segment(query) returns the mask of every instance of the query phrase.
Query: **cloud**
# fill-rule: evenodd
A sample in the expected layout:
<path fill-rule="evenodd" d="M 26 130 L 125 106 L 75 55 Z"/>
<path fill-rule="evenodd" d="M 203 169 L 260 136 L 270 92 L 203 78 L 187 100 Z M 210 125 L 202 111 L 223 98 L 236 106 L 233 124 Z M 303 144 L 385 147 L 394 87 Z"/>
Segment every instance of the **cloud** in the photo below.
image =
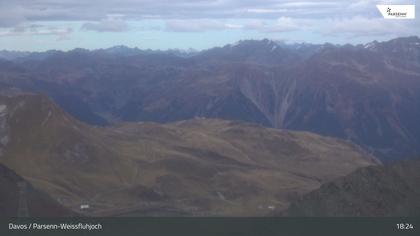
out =
<path fill-rule="evenodd" d="M 165 29 L 168 31 L 181 32 L 201 32 L 213 30 L 222 30 L 236 28 L 240 28 L 243 26 L 239 25 L 236 25 L 227 23 L 223 23 L 223 22 L 218 20 L 204 19 L 191 20 L 177 19 L 172 19 L 174 20 L 170 20 L 166 21 Z"/>
<path fill-rule="evenodd" d="M 146 19 L 150 18 L 167 20 L 170 19 L 213 19 L 234 18 L 249 19 L 253 18 L 276 19 L 280 17 L 287 17 L 298 18 L 303 17 L 316 18 L 346 16 L 351 16 L 355 12 L 365 11 L 376 12 L 375 6 L 379 1 L 346 1 L 342 0 L 334 1 L 323 0 L 319 1 L 311 0 L 296 1 L 276 0 L 181 0 L 174 1 L 162 0 L 88 0 L 9 0 L 7 4 L 0 4 L 0 13 L 10 13 L 6 15 L 0 14 L 5 22 L 18 22 L 20 20 L 35 21 L 65 21 L 69 20 L 80 21 L 99 21 L 106 18 L 108 14 L 122 14 L 126 19 L 133 20 Z M 17 16 L 18 20 L 13 20 Z"/>
<path fill-rule="evenodd" d="M 190 20 L 180 19 L 175 19 L 171 20 L 167 20 L 165 23 L 165 31 L 182 32 L 202 32 L 216 30 L 233 30 L 248 29 L 246 25 L 227 20 L 217 19 L 216 20 L 210 19 L 194 19 Z"/>
<path fill-rule="evenodd" d="M 301 21 L 299 24 L 299 21 L 289 17 L 282 17 L 278 19 L 277 20 L 274 24 L 268 25 L 267 25 L 261 29 L 261 31 L 266 32 L 289 32 L 303 29 L 304 25 Z"/>
<path fill-rule="evenodd" d="M 289 32 L 303 29 L 309 26 L 308 20 L 301 20 L 295 19 L 288 17 L 281 17 L 277 19 L 265 21 L 266 20 L 258 20 L 254 19 L 250 20 L 245 20 L 239 21 L 242 23 L 231 23 L 235 20 L 215 20 L 209 19 L 187 20 L 180 19 L 174 20 L 170 20 L 166 21 L 166 25 L 165 29 L 168 31 L 181 32 L 201 32 L 215 30 L 251 30 L 266 33 Z"/>
<path fill-rule="evenodd" d="M 270 33 L 289 32 L 308 29 L 311 27 L 310 21 L 309 21 L 305 19 L 296 19 L 289 17 L 281 17 L 273 21 L 255 20 L 246 21 L 243 27 L 243 29 L 252 30 L 264 33 Z"/>
<path fill-rule="evenodd" d="M 292 32 L 298 30 L 309 30 L 323 34 L 372 35 L 382 35 L 392 32 L 410 32 L 419 33 L 414 28 L 420 28 L 419 19 L 409 22 L 388 22 L 391 27 L 387 27 L 377 10 L 375 5 L 385 1 L 379 0 L 355 0 L 351 1 L 339 0 L 335 1 L 329 0 L 263 0 L 178 0 L 174 1 L 164 0 L 28 0 L 0 0 L 0 28 L 13 28 L 22 25 L 38 23 L 44 24 L 70 21 L 85 22 L 80 29 L 87 31 L 106 32 L 121 32 L 129 30 L 140 30 L 139 27 L 131 29 L 127 23 L 145 20 L 159 20 L 166 25 L 159 30 L 182 32 L 197 32 L 221 30 L 254 30 L 265 33 Z M 393 0 L 384 2 L 392 4 L 414 4 L 415 0 Z"/>
<path fill-rule="evenodd" d="M 58 41 L 66 40 L 70 39 L 70 36 L 73 31 L 74 30 L 70 27 L 64 27 L 48 26 L 35 24 L 32 24 L 28 25 L 20 25 L 8 30 L 6 30 L 0 31 L 0 37 L 21 36 L 56 36 Z"/>
<path fill-rule="evenodd" d="M 269 13 L 285 13 L 289 10 L 285 9 L 275 9 L 259 8 L 252 8 L 250 9 L 246 9 L 247 12 L 250 13 L 264 14 Z"/>
<path fill-rule="evenodd" d="M 369 18 L 357 16 L 356 17 L 345 19 L 336 19 L 327 21 L 325 25 L 327 26 L 320 30 L 324 35 L 346 35 L 352 37 L 379 36 L 389 35 L 390 36 L 398 36 L 410 34 L 415 34 L 415 26 L 411 27 L 414 22 L 403 24 L 399 21 L 392 21 L 380 18 Z"/>
<path fill-rule="evenodd" d="M 0 2 L 0 28 L 8 27 L 12 27 L 17 25 L 25 21 L 24 10 L 23 8 L 15 4 L 8 2 Z"/>
<path fill-rule="evenodd" d="M 129 26 L 126 22 L 122 20 L 106 19 L 107 20 L 103 20 L 96 22 L 92 22 L 84 23 L 81 28 L 83 30 L 89 31 L 106 32 L 122 32 L 127 31 L 129 30 Z"/>

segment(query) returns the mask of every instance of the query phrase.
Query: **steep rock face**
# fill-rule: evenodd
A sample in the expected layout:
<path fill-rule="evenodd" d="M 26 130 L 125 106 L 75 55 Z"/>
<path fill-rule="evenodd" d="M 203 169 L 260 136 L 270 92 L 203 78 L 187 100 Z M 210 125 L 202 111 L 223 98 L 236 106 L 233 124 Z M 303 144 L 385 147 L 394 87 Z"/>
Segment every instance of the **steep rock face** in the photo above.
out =
<path fill-rule="evenodd" d="M 288 124 L 284 128 L 307 130 L 325 135 L 329 135 L 349 139 L 367 148 L 379 156 L 390 158 L 403 155 L 410 156 L 419 152 L 420 133 L 420 127 L 418 123 L 412 122 L 420 116 L 420 79 L 419 60 L 405 64 L 413 64 L 410 68 L 404 67 L 399 64 L 390 64 L 393 58 L 378 52 L 372 52 L 358 47 L 327 49 L 318 55 L 308 60 L 301 71 L 297 76 L 298 92 L 287 115 Z M 419 45 L 416 50 L 420 50 Z"/>
<path fill-rule="evenodd" d="M 238 83 L 242 93 L 257 106 L 267 118 L 273 127 L 297 130 L 305 130 L 317 133 L 351 140 L 361 145 L 386 161 L 403 156 L 413 156 L 419 152 L 420 134 L 420 125 L 414 121 L 420 117 L 420 60 L 418 56 L 420 49 L 420 40 L 416 37 L 393 40 L 389 42 L 381 43 L 365 46 L 326 46 L 299 65 L 288 69 L 265 69 L 253 70 L 249 68 L 237 72 L 239 78 Z"/>
<path fill-rule="evenodd" d="M 295 48 L 286 47 L 285 45 L 281 45 L 274 41 L 266 39 L 262 40 L 244 40 L 232 45 L 227 45 L 223 47 L 215 48 L 204 51 L 196 56 L 196 60 L 214 63 L 241 63 L 248 64 L 271 65 L 279 66 L 280 65 L 285 65 L 289 66 L 298 63 L 313 53 L 315 49 L 319 45 L 311 45 L 314 47 L 308 48 L 305 53 Z"/>
<path fill-rule="evenodd" d="M 92 208 L 83 214 L 100 216 L 111 215 L 214 215 L 225 216 L 264 215 L 275 209 L 285 209 L 293 196 L 303 194 L 319 187 L 322 183 L 347 174 L 358 168 L 378 164 L 376 159 L 352 143 L 305 132 L 295 132 L 272 129 L 249 123 L 208 119 L 197 119 L 166 124 L 146 123 L 130 123 L 108 128 L 91 127 L 74 119 L 56 105 L 50 102 L 45 96 L 29 95 L 1 97 L 0 101 L 8 107 L 6 114 L 10 138 L 0 162 L 11 168 L 26 179 L 36 188 L 47 193 L 63 205 L 75 211 L 79 210 L 80 205 L 89 204 Z"/>
<path fill-rule="evenodd" d="M 419 171 L 420 163 L 419 159 L 389 166 L 383 166 L 369 167 L 358 170 L 351 174 L 328 183 L 322 185 L 320 189 L 314 191 L 302 197 L 298 200 L 292 203 L 286 214 L 290 216 L 393 216 L 406 217 L 420 215 L 420 189 L 419 185 L 420 177 Z"/>

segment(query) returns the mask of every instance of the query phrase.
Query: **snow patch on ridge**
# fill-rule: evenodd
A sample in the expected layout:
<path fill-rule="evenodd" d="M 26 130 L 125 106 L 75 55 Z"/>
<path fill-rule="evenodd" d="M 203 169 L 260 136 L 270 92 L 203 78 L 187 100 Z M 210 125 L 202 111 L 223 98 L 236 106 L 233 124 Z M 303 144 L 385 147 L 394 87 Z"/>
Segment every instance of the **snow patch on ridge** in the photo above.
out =
<path fill-rule="evenodd" d="M 275 51 L 277 49 L 277 45 L 274 45 L 271 50 L 271 52 Z"/>

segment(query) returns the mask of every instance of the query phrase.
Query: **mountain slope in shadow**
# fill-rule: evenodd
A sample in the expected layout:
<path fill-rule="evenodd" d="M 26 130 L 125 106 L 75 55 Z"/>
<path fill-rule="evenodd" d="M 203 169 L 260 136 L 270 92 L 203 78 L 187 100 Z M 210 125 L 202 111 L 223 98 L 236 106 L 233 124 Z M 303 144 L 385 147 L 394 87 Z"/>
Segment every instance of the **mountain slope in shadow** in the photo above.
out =
<path fill-rule="evenodd" d="M 375 166 L 363 168 L 354 172 L 349 175 L 325 184 L 318 189 L 306 195 L 291 205 L 287 212 L 288 216 L 398 216 L 402 217 L 415 216 L 420 216 L 420 159 L 416 159 L 396 164 L 384 166 Z"/>
<path fill-rule="evenodd" d="M 76 214 L 58 203 L 47 194 L 33 188 L 33 186 L 13 171 L 0 163 L 0 216 L 5 217 L 43 217 L 66 216 L 76 216 Z"/>

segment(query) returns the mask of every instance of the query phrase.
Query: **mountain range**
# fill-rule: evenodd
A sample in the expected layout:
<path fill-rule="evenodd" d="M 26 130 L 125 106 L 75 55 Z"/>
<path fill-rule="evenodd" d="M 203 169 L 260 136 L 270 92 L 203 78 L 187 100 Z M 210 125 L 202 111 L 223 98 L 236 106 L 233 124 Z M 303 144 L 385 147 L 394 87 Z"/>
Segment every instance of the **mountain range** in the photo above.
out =
<path fill-rule="evenodd" d="M 75 49 L 70 51 L 24 52 L 0 51 L 0 191 L 0 216 L 227 216 L 419 216 L 418 158 L 420 151 L 420 39 L 414 36 L 360 45 L 306 44 L 287 44 L 270 40 L 246 40 L 233 44 L 201 51 L 189 50 L 154 51 L 120 46 L 97 50 Z"/>
<path fill-rule="evenodd" d="M 245 40 L 232 45 L 196 52 L 139 50 L 127 48 L 123 46 L 99 50 L 76 49 L 68 52 L 50 51 L 43 53 L 25 53 L 0 62 L 0 85 L 48 95 L 67 111 L 80 120 L 95 125 L 107 125 L 125 121 L 148 121 L 164 123 L 202 117 L 246 121 L 274 128 L 307 131 L 349 140 L 361 146 L 385 162 L 415 156 L 420 153 L 420 90 L 420 38 L 415 37 L 399 38 L 385 42 L 374 42 L 363 45 L 320 45 L 302 44 L 288 45 L 269 40 Z"/>

